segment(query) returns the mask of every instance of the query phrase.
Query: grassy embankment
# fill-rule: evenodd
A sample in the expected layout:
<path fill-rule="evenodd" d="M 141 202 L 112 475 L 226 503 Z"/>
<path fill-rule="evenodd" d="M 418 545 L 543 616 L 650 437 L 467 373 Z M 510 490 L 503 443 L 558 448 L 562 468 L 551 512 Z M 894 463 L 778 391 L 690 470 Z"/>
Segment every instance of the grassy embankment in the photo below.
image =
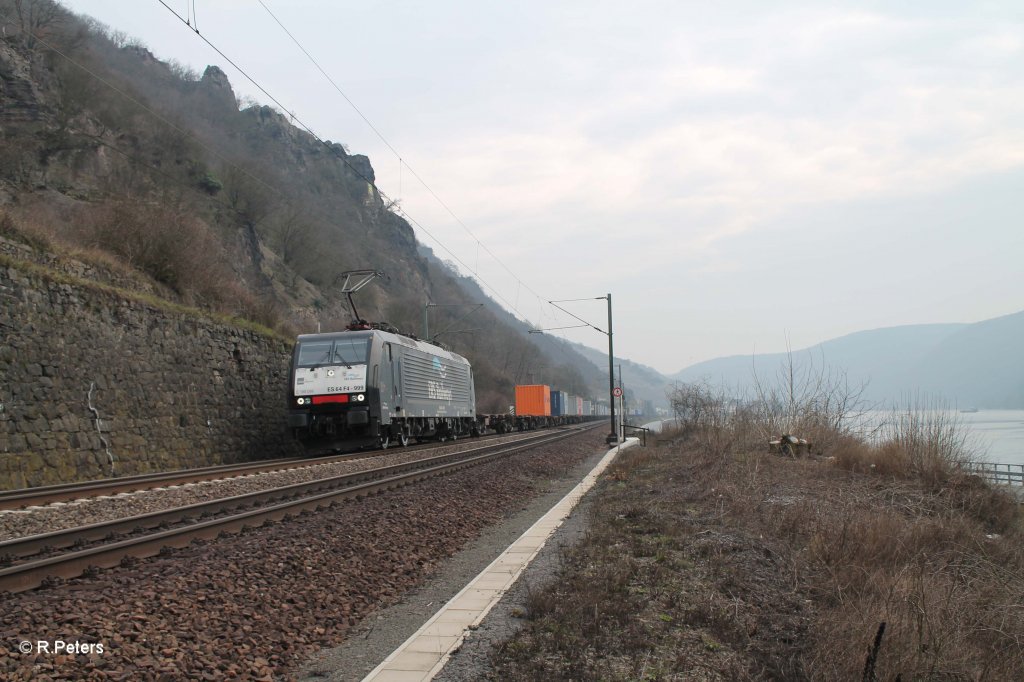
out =
<path fill-rule="evenodd" d="M 150 306 L 170 313 L 203 318 L 292 343 L 295 335 L 276 315 L 275 311 L 247 294 L 221 270 L 192 258 L 192 252 L 180 249 L 160 251 L 160 239 L 151 239 L 139 229 L 133 232 L 126 228 L 123 234 L 112 230 L 106 237 L 122 246 L 131 242 L 158 244 L 151 255 L 158 263 L 142 264 L 137 269 L 130 259 L 93 242 L 88 245 L 56 235 L 53 227 L 37 220 L 15 220 L 8 212 L 0 211 L 0 237 L 25 246 L 36 257 L 35 261 L 16 258 L 0 253 L 0 266 L 12 267 L 32 276 L 108 294 Z M 118 286 L 64 272 L 61 266 L 76 263 L 95 272 L 112 275 L 123 284 Z M 174 226 L 155 221 L 150 231 L 162 238 L 194 248 L 189 235 L 174 232 Z M 167 283 L 189 283 L 177 290 Z M 205 288 L 204 292 L 193 291 L 196 282 Z M 211 296 L 218 286 L 223 290 Z M 210 247 L 207 252 L 217 253 Z M 210 244 L 200 244 L 201 249 Z"/>
<path fill-rule="evenodd" d="M 1020 506 L 1007 495 L 956 468 L 966 443 L 957 424 L 909 412 L 901 415 L 885 439 L 873 445 L 835 433 L 825 454 L 797 459 L 770 454 L 745 419 L 722 418 L 664 437 L 654 446 L 626 451 L 608 474 L 590 508 L 590 530 L 584 542 L 564 554 L 562 574 L 555 584 L 533 589 L 521 634 L 494 649 L 495 679 L 644 679 L 1015 680 L 1024 668 L 1024 539 Z"/>

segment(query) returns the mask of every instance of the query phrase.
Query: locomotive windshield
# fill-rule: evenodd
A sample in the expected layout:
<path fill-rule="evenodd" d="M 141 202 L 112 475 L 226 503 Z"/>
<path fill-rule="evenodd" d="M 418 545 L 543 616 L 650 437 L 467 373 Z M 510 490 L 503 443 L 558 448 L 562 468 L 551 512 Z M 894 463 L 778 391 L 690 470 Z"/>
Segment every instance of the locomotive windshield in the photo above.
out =
<path fill-rule="evenodd" d="M 299 345 L 298 367 L 312 367 L 324 365 L 344 365 L 365 364 L 367 361 L 369 337 L 350 339 L 322 340 L 304 341 Z"/>

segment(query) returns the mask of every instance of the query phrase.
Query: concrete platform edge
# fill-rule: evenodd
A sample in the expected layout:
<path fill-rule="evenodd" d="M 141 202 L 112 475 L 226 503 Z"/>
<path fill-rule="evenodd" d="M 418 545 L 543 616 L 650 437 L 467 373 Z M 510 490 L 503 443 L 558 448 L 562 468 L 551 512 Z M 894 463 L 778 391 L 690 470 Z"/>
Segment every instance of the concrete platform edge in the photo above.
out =
<path fill-rule="evenodd" d="M 381 682 L 385 680 L 422 681 L 431 679 L 443 669 L 453 651 L 459 648 L 470 630 L 479 624 L 542 549 L 547 540 L 569 515 L 581 499 L 595 484 L 601 474 L 611 463 L 621 450 L 637 445 L 640 440 L 628 437 L 624 442 L 608 451 L 584 479 L 441 608 L 420 628 L 364 678 L 363 682 Z M 445 625 L 462 624 L 461 634 L 454 637 L 441 637 L 430 632 L 440 621 Z M 421 641 L 444 642 L 447 646 L 436 652 L 424 653 L 424 646 L 416 646 Z M 479 603 L 473 598 L 490 592 L 485 604 Z M 428 657 L 436 656 L 436 661 L 427 669 Z M 491 587 L 497 582 L 504 583 L 502 588 Z M 465 605 L 465 608 L 453 609 L 453 605 Z"/>

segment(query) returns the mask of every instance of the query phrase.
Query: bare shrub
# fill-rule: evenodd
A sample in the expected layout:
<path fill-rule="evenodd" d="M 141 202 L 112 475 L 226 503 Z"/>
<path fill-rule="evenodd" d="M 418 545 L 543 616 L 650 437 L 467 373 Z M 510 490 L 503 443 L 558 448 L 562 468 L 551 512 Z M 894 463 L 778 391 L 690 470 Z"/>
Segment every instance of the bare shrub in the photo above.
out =
<path fill-rule="evenodd" d="M 914 475 L 913 451 L 897 443 L 869 444 L 847 435 L 837 441 L 836 459 L 849 463 L 843 469 L 818 460 L 791 460 L 770 456 L 761 449 L 720 453 L 706 447 L 696 426 L 687 435 L 663 433 L 657 447 L 624 451 L 609 469 L 602 494 L 593 501 L 587 538 L 564 556 L 566 569 L 544 595 L 532 595 L 526 634 L 501 647 L 498 679 L 690 679 L 696 670 L 707 670 L 711 679 L 918 679 L 1017 680 L 1024 654 L 1024 550 L 1020 506 L 979 479 L 955 470 L 938 486 Z M 880 623 L 887 623 L 872 675 L 864 676 L 866 660 Z M 730 409 L 729 419 L 743 423 L 742 409 Z M 648 660 L 661 661 L 653 674 Z"/>
<path fill-rule="evenodd" d="M 869 444 L 861 440 L 851 437 L 842 442 L 835 450 L 834 461 L 838 467 L 861 473 L 873 473 L 892 476 L 904 476 L 910 469 L 906 453 L 893 445 L 885 444 Z"/>
<path fill-rule="evenodd" d="M 754 397 L 728 394 L 724 388 L 714 389 L 706 382 L 678 384 L 670 391 L 668 397 L 680 428 L 687 437 L 699 439 L 705 446 L 723 453 L 732 450 L 763 449 L 769 441 L 784 435 L 795 435 L 809 441 L 816 453 L 835 453 L 855 440 L 855 433 L 868 411 L 862 397 L 865 385 L 852 385 L 844 372 L 810 362 L 798 363 L 790 352 L 786 362 L 779 369 L 775 383 L 766 382 L 754 371 Z"/>
<path fill-rule="evenodd" d="M 46 223 L 22 218 L 17 219 L 7 211 L 2 211 L 0 215 L 0 234 L 25 244 L 35 249 L 44 251 L 53 250 L 57 241 L 55 233 Z"/>
<path fill-rule="evenodd" d="M 980 521 L 987 530 L 996 533 L 1006 533 L 1013 529 L 1020 516 L 1021 505 L 1017 500 L 998 486 L 994 486 L 978 476 L 961 471 L 956 471 L 945 481 L 941 492 L 945 496 L 949 508 Z"/>
<path fill-rule="evenodd" d="M 861 439 L 847 438 L 836 454 L 836 464 L 852 471 L 871 472 L 905 478 L 915 478 L 933 485 L 942 485 L 954 478 L 963 474 L 969 461 L 979 458 L 980 452 L 970 441 L 970 431 L 959 416 L 938 399 L 925 400 L 918 398 L 894 409 L 874 432 L 869 443 Z"/>
<path fill-rule="evenodd" d="M 740 467 L 727 468 L 713 486 L 728 499 L 724 506 L 730 523 L 759 528 L 766 536 L 787 542 L 794 588 L 805 590 L 817 606 L 809 648 L 800 665 L 807 679 L 861 679 L 866 657 L 880 623 L 887 625 L 872 679 L 1014 679 L 1024 648 L 1024 584 L 1018 579 L 1024 564 L 1019 505 L 1006 494 L 993 489 L 978 478 L 954 473 L 937 489 L 927 478 L 905 477 L 913 468 L 889 464 L 897 479 L 885 484 L 875 477 L 842 479 L 843 472 L 809 462 L 782 462 L 769 458 L 767 476 L 754 477 Z M 909 457 L 898 449 L 861 444 L 854 463 L 879 462 L 874 473 L 893 460 L 909 463 Z M 754 514 L 746 500 L 765 500 Z"/>
<path fill-rule="evenodd" d="M 703 449 L 712 454 L 720 461 L 732 450 L 738 441 L 747 440 L 750 414 L 739 401 L 728 397 L 723 389 L 714 389 L 706 382 L 676 384 L 668 396 L 674 413 L 677 428 L 683 437 L 692 439 L 699 443 Z"/>
<path fill-rule="evenodd" d="M 66 20 L 66 13 L 54 0 L 10 0 L 9 4 L 14 13 L 20 33 L 19 37 L 23 45 L 32 50 L 38 49 L 40 41 L 46 38 Z"/>
<path fill-rule="evenodd" d="M 895 409 L 882 429 L 883 444 L 898 453 L 913 474 L 932 482 L 945 480 L 965 463 L 976 457 L 977 451 L 968 445 L 969 431 L 958 415 L 939 399 L 922 399 L 918 397 Z"/>
<path fill-rule="evenodd" d="M 810 441 L 818 452 L 830 452 L 850 434 L 867 410 L 863 397 L 866 384 L 852 385 L 845 371 L 829 367 L 822 361 L 816 364 L 810 356 L 803 362 L 796 360 L 792 351 L 788 351 L 785 363 L 778 368 L 775 384 L 763 381 L 755 370 L 753 374 L 756 397 L 752 404 L 757 413 L 756 423 L 764 440 L 786 434 L 795 434 Z"/>
<path fill-rule="evenodd" d="M 14 184 L 27 186 L 31 184 L 32 178 L 40 171 L 40 163 L 39 158 L 42 144 L 38 136 L 14 131 L 8 131 L 0 137 L 0 175 L 8 181 Z"/>
<path fill-rule="evenodd" d="M 81 243 L 117 254 L 127 262 L 178 293 L 187 303 L 210 304 L 222 301 L 225 286 L 236 278 L 228 265 L 224 247 L 206 225 L 186 209 L 163 203 L 125 199 L 101 205 L 85 207 L 80 211 L 76 229 L 77 236 Z"/>
<path fill-rule="evenodd" d="M 231 281 L 225 283 L 217 293 L 216 309 L 231 316 L 245 319 L 288 337 L 295 336 L 298 332 L 288 322 L 278 303 L 269 297 L 256 295 L 248 290 L 237 281 Z"/>
<path fill-rule="evenodd" d="M 794 587 L 809 586 L 820 609 L 812 630 L 814 641 L 800 667 L 810 679 L 856 679 L 862 675 L 866 656 L 881 622 L 887 625 L 872 679 L 931 679 L 945 674 L 960 679 L 1013 679 L 1024 651 L 1024 586 L 1018 579 L 1024 565 L 1020 505 L 1007 494 L 966 471 L 962 464 L 976 456 L 960 418 L 938 401 L 916 401 L 894 411 L 869 444 L 839 418 L 850 413 L 842 382 L 813 380 L 809 389 L 795 371 L 787 373 L 779 388 L 761 390 L 761 400 L 728 408 L 724 425 L 716 416 L 723 400 L 700 386 L 675 392 L 677 415 L 688 429 L 689 443 L 702 445 L 695 452 L 694 484 L 707 491 L 689 498 L 704 504 L 705 519 L 747 524 L 752 519 L 772 537 L 787 543 L 794 551 L 788 565 Z M 715 456 L 698 435 L 713 427 L 727 445 L 739 440 L 725 435 L 744 419 L 760 433 L 803 429 L 830 437 L 830 449 L 839 468 L 867 474 L 884 486 L 866 498 L 826 483 L 836 470 L 793 461 L 789 480 L 780 480 L 772 459 L 734 451 Z M 818 477 L 824 485 L 823 491 L 808 496 Z"/>
<path fill-rule="evenodd" d="M 9 212 L 0 213 L 0 233 L 54 256 L 91 264 L 138 283 L 144 291 L 149 292 L 152 286 L 143 282 L 140 272 L 168 288 L 164 293 L 176 293 L 182 302 L 251 321 L 286 335 L 292 335 L 292 330 L 283 322 L 284 316 L 273 299 L 255 294 L 246 289 L 231 268 L 227 253 L 217 235 L 187 207 L 173 202 L 158 203 L 141 199 L 126 198 L 105 203 L 58 210 L 36 203 L 20 209 L 16 217 Z"/>

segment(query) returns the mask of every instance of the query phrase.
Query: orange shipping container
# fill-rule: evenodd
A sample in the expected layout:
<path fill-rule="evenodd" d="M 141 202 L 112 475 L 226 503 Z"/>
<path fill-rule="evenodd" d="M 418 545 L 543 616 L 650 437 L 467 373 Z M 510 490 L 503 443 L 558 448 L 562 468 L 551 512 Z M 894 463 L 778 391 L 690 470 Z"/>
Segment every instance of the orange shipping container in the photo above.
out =
<path fill-rule="evenodd" d="M 546 385 L 521 385 L 515 387 L 515 396 L 516 414 L 522 416 L 551 416 L 550 395 L 550 387 Z"/>

